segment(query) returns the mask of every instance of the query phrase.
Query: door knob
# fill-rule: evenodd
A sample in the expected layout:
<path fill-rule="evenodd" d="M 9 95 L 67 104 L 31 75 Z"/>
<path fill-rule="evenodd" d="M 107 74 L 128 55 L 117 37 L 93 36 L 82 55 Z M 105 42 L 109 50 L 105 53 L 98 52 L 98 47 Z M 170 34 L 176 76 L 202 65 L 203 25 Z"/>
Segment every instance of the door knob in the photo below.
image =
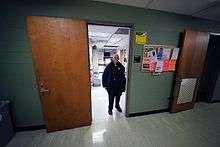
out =
<path fill-rule="evenodd" d="M 48 89 L 40 88 L 40 93 L 50 92 L 49 91 Z"/>

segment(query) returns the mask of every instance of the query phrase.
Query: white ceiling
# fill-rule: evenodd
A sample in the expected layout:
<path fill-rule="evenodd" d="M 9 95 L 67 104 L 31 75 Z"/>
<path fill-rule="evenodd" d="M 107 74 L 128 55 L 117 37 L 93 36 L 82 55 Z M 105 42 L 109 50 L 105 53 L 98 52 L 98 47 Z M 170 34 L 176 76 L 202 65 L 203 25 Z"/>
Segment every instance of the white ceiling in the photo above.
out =
<path fill-rule="evenodd" d="M 99 1 L 103 2 L 112 3 L 123 5 L 133 6 L 136 7 L 145 8 L 159 10 L 168 12 L 172 12 L 174 13 L 187 15 L 194 16 L 202 18 L 209 19 L 213 20 L 220 21 L 220 0 L 93 0 L 95 1 Z"/>
<path fill-rule="evenodd" d="M 115 34 L 118 29 L 123 27 L 106 26 L 96 25 L 88 25 L 89 43 L 91 46 L 96 45 L 98 49 L 127 49 L 129 44 L 129 35 L 121 34 Z M 106 46 L 118 46 L 117 48 L 113 47 L 103 47 Z"/>

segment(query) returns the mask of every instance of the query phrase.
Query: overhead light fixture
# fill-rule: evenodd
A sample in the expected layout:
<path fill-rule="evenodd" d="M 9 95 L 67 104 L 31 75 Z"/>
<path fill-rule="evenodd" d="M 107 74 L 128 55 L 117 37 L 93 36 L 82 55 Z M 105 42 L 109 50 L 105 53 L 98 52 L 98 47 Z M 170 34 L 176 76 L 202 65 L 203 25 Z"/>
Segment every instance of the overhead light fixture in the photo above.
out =
<path fill-rule="evenodd" d="M 105 37 L 103 38 L 109 37 L 110 34 L 109 33 L 97 32 L 89 32 L 89 36 L 94 37 Z"/>
<path fill-rule="evenodd" d="M 114 43 L 115 43 L 121 40 L 121 38 L 116 38 L 115 36 L 113 39 L 112 37 L 109 41 L 109 42 Z"/>

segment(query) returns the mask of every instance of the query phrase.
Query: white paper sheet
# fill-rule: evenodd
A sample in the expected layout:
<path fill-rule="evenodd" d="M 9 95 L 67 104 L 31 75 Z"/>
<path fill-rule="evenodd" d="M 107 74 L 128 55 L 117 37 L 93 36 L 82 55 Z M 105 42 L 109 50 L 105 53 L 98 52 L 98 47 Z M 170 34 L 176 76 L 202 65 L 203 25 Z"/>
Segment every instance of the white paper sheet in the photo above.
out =
<path fill-rule="evenodd" d="M 174 48 L 172 54 L 171 60 L 177 60 L 179 52 L 179 48 Z"/>
<path fill-rule="evenodd" d="M 151 51 L 150 50 L 151 63 L 157 62 L 157 54 L 155 49 Z"/>
<path fill-rule="evenodd" d="M 156 65 L 155 72 L 162 72 L 163 66 L 163 60 L 158 60 Z"/>
<path fill-rule="evenodd" d="M 169 60 L 170 59 L 171 49 L 165 48 L 163 50 L 163 54 L 162 59 L 165 60 Z"/>

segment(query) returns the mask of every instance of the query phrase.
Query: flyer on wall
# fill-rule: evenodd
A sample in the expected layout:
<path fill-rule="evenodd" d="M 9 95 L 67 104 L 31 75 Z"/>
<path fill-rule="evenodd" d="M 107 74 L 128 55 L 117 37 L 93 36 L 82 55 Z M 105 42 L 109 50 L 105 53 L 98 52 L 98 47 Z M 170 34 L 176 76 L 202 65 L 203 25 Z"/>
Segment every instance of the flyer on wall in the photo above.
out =
<path fill-rule="evenodd" d="M 163 60 L 158 60 L 156 64 L 155 72 L 157 73 L 161 73 L 163 70 Z"/>
<path fill-rule="evenodd" d="M 170 60 L 169 61 L 169 68 L 168 66 L 169 71 L 175 71 L 176 64 L 178 57 L 179 52 L 179 48 L 174 48 L 172 52 L 172 55 Z"/>
<path fill-rule="evenodd" d="M 136 44 L 143 45 L 148 43 L 147 32 L 136 32 L 136 34 L 135 38 L 136 36 L 135 40 Z"/>
<path fill-rule="evenodd" d="M 151 52 L 154 48 L 146 46 L 144 46 L 143 57 L 142 66 L 142 70 L 147 70 L 148 71 L 150 67 L 151 59 L 151 55 L 152 53 Z"/>

